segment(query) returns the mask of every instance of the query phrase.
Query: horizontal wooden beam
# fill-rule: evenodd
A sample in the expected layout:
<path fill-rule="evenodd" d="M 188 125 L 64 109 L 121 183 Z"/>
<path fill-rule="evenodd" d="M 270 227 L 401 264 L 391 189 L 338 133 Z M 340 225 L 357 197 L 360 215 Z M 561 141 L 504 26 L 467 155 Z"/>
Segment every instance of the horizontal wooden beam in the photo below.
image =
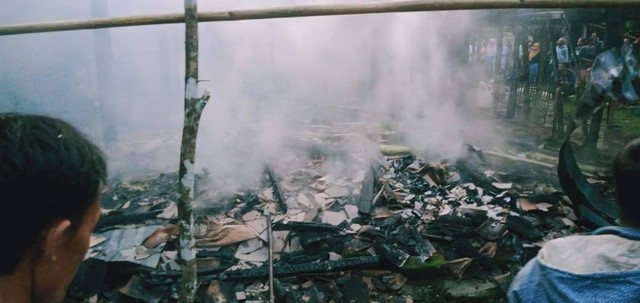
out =
<path fill-rule="evenodd" d="M 592 8 L 615 7 L 640 7 L 640 1 L 636 0 L 414 0 L 411 1 L 375 2 L 369 3 L 313 5 L 255 9 L 203 12 L 198 13 L 198 22 L 212 22 L 299 17 L 382 13 L 455 10 L 500 9 L 530 8 L 534 9 L 549 8 Z M 8 25 L 0 26 L 0 36 L 47 32 L 67 31 L 119 27 L 183 23 L 185 14 L 177 13 L 175 14 L 163 14 L 80 20 Z"/>

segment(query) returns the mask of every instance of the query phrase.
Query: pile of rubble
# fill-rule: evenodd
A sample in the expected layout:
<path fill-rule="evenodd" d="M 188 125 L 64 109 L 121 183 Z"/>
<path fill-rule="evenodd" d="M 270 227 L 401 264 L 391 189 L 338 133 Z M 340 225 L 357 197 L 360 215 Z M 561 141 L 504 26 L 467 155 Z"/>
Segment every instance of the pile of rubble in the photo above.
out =
<path fill-rule="evenodd" d="M 196 240 L 199 283 L 198 300 L 202 302 L 269 302 L 272 297 L 278 302 L 373 302 L 454 301 L 459 296 L 483 301 L 499 300 L 519 268 L 535 255 L 544 242 L 554 238 L 585 231 L 575 223 L 576 218 L 566 197 L 552 186 L 535 182 L 519 183 L 509 173 L 492 171 L 481 150 L 470 147 L 468 156 L 453 163 L 444 161 L 433 163 L 407 153 L 367 160 L 357 155 L 349 155 L 347 160 L 354 168 L 348 172 L 332 173 L 332 161 L 320 153 L 310 158 L 303 167 L 282 175 L 267 166 L 263 187 L 251 189 L 213 204 L 196 209 Z M 69 291 L 69 301 L 128 302 L 169 302 L 175 300 L 180 267 L 177 261 L 176 174 L 167 174 L 148 179 L 114 183 L 102 198 L 105 212 L 91 240 L 90 249 Z M 196 188 L 206 188 L 207 176 L 199 176 Z M 471 281 L 471 291 L 460 290 L 465 281 Z M 201 200 L 207 196 L 203 191 L 198 193 Z"/>

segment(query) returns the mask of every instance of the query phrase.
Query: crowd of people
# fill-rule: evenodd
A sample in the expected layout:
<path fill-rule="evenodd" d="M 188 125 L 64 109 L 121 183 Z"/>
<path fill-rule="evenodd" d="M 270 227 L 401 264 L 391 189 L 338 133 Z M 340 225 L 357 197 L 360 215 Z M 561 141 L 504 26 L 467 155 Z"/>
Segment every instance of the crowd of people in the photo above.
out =
<path fill-rule="evenodd" d="M 541 64 L 549 63 L 553 71 L 557 70 L 559 65 L 563 65 L 567 70 L 576 75 L 575 87 L 579 87 L 585 84 L 588 78 L 589 69 L 598 54 L 604 51 L 604 41 L 594 32 L 588 37 L 580 37 L 573 46 L 565 37 L 559 37 L 555 45 L 555 54 L 552 53 L 553 48 L 546 48 L 550 51 L 544 52 L 544 43 L 529 36 L 526 46 L 520 44 L 517 48 L 518 53 L 517 60 L 523 64 L 522 68 L 526 70 L 527 79 L 532 86 L 548 78 L 540 76 Z M 492 79 L 498 50 L 498 43 L 496 38 L 490 38 L 479 42 L 474 40 L 469 41 L 468 57 L 470 62 L 476 62 L 483 65 L 483 73 L 486 80 Z M 513 59 L 513 40 L 505 38 L 502 44 L 500 70 L 494 71 L 503 73 L 511 64 L 516 63 Z M 638 39 L 625 38 L 620 50 L 624 53 L 631 49 L 633 43 L 638 43 Z M 556 75 L 555 72 L 544 73 L 549 76 Z M 551 76 L 550 80 L 559 80 Z"/>

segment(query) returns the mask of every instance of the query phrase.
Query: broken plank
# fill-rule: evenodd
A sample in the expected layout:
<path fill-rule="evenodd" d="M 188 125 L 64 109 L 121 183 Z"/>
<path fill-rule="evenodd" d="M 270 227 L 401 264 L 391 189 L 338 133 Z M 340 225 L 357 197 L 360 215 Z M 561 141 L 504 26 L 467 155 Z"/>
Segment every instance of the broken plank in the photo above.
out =
<path fill-rule="evenodd" d="M 280 210 L 284 213 L 288 212 L 287 211 L 286 201 L 284 197 L 280 188 L 279 182 L 273 170 L 269 165 L 265 165 L 265 171 L 269 180 L 270 184 L 272 188 L 274 197 L 280 208 Z"/>
<path fill-rule="evenodd" d="M 381 151 L 383 155 L 388 156 L 400 155 L 405 154 L 411 154 L 411 148 L 406 146 L 396 145 L 380 145 L 380 151 Z"/>
<path fill-rule="evenodd" d="M 316 262 L 301 264 L 282 264 L 274 267 L 274 277 L 281 277 L 292 276 L 301 274 L 320 273 L 335 272 L 347 270 L 362 269 L 376 269 L 382 266 L 380 256 L 363 256 L 359 257 L 348 258 L 336 261 L 330 261 Z M 201 281 L 217 279 L 226 280 L 250 280 L 267 279 L 269 275 L 267 266 L 260 266 L 262 267 L 229 271 L 217 276 L 202 277 Z"/>
<path fill-rule="evenodd" d="M 525 163 L 532 164 L 540 166 L 551 169 L 555 168 L 555 164 L 548 163 L 530 159 L 518 157 L 516 156 L 506 154 L 493 151 L 484 151 L 484 154 L 487 155 L 498 158 L 506 159 L 520 162 Z"/>

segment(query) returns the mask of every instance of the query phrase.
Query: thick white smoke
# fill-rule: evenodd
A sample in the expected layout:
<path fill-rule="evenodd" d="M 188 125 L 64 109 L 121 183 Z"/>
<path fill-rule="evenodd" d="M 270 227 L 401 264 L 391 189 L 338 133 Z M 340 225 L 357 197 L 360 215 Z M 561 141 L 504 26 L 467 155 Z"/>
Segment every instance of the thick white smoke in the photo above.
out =
<path fill-rule="evenodd" d="M 460 48 L 464 48 L 467 35 L 477 26 L 470 11 L 338 16 L 208 23 L 200 23 L 200 88 L 211 92 L 212 97 L 203 114 L 198 140 L 197 165 L 208 170 L 219 188 L 230 191 L 257 180 L 265 163 L 276 163 L 289 156 L 297 138 L 309 132 L 309 126 L 359 125 L 348 129 L 352 136 L 361 137 L 391 126 L 403 134 L 404 143 L 420 153 L 447 158 L 459 157 L 464 143 L 492 146 L 501 142 L 500 138 L 485 129 L 488 122 L 472 108 L 475 100 L 464 99 L 470 89 L 459 76 L 476 78 L 473 74 L 456 72 Z M 143 174 L 152 171 L 177 171 L 182 118 L 184 75 L 184 25 L 167 25 L 110 29 L 111 47 L 108 61 L 112 79 L 109 91 L 110 100 L 105 103 L 115 121 L 119 140 L 118 146 L 106 146 L 113 174 Z M 1 111 L 17 110 L 55 115 L 72 121 L 98 141 L 102 140 L 98 105 L 101 88 L 97 82 L 96 65 L 96 45 L 93 31 L 0 37 L 1 66 L 0 77 Z M 31 10 L 21 18 L 3 11 L 0 15 L 3 24 L 91 17 L 90 2 L 80 6 L 74 1 L 48 1 L 44 8 L 33 0 L 8 4 L 9 11 Z M 180 1 L 127 2 L 107 1 L 109 16 L 178 12 L 182 9 Z M 199 10 L 214 10 L 322 3 L 317 1 L 273 1 L 268 3 L 251 1 L 200 2 Z M 344 145 L 349 148 L 363 144 Z"/>

